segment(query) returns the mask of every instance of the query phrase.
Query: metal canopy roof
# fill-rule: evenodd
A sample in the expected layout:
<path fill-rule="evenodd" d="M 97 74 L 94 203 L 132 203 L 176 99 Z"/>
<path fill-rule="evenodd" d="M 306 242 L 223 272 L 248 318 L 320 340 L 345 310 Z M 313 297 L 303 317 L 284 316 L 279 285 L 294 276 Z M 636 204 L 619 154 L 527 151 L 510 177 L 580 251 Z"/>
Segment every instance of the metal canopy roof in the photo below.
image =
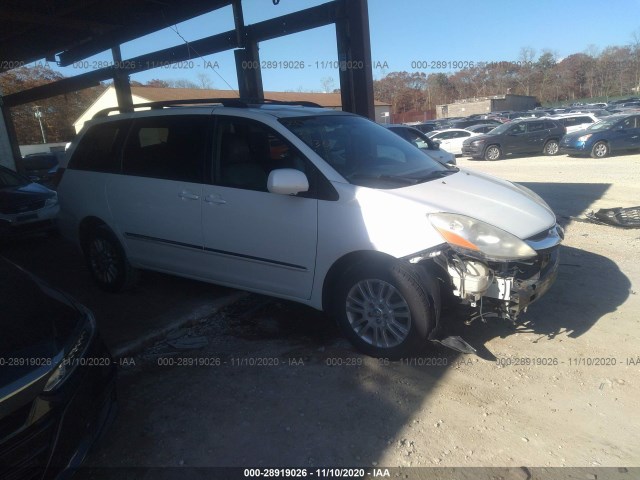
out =
<path fill-rule="evenodd" d="M 0 36 L 0 72 L 44 58 L 52 59 L 57 53 L 63 67 L 123 43 L 230 4 L 232 0 L 4 0 L 0 14 L 0 21 L 3 26 Z"/>

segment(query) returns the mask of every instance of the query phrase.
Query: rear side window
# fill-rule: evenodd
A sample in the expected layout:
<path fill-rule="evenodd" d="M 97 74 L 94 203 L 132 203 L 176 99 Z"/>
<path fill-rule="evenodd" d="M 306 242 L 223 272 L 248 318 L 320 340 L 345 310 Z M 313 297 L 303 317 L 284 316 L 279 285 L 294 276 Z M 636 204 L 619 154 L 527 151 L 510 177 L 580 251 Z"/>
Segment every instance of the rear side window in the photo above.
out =
<path fill-rule="evenodd" d="M 189 182 L 200 183 L 204 181 L 204 166 L 207 147 L 208 116 L 188 116 L 147 117 L 136 120 L 127 138 L 123 154 L 123 173 L 131 175 Z"/>
<path fill-rule="evenodd" d="M 576 124 L 582 124 L 589 123 L 593 123 L 593 119 L 591 117 L 583 116 L 581 117 L 577 117 L 576 120 Z"/>
<path fill-rule="evenodd" d="M 527 129 L 528 132 L 532 132 L 541 131 L 545 129 L 545 125 L 544 122 L 532 122 L 528 124 Z"/>
<path fill-rule="evenodd" d="M 118 146 L 129 124 L 128 120 L 117 122 L 107 123 L 93 126 L 88 130 L 81 140 L 69 162 L 68 168 L 79 170 L 93 171 L 111 173 L 120 173 L 119 149 Z"/>

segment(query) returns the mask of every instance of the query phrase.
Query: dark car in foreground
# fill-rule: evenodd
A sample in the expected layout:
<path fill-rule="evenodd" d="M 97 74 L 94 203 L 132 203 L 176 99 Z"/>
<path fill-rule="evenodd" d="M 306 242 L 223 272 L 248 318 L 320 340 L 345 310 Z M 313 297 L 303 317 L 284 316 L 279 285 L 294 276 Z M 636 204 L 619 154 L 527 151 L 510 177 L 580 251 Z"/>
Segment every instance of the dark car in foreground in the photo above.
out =
<path fill-rule="evenodd" d="M 555 120 L 534 118 L 514 121 L 500 125 L 488 133 L 470 138 L 464 141 L 462 149 L 462 154 L 476 159 L 497 160 L 506 155 L 515 154 L 535 154 L 556 155 L 558 152 L 560 139 L 565 135 L 566 129 Z"/>
<path fill-rule="evenodd" d="M 55 220 L 59 212 L 59 207 L 57 193 L 42 185 L 33 182 L 28 178 L 0 165 L 0 239 L 31 233 L 55 230 Z"/>
<path fill-rule="evenodd" d="M 640 148 L 640 113 L 633 114 L 617 114 L 609 116 L 583 130 L 565 135 L 560 144 L 560 152 L 570 155 L 589 155 L 594 158 L 604 158 L 615 152 L 620 152 Z"/>
<path fill-rule="evenodd" d="M 55 478 L 70 472 L 81 463 L 89 449 L 115 411 L 115 365 L 97 333 L 95 321 L 90 311 L 63 293 L 51 287 L 19 267 L 0 256 L 0 303 L 2 309 L 0 323 L 0 479 L 16 479 Z"/>

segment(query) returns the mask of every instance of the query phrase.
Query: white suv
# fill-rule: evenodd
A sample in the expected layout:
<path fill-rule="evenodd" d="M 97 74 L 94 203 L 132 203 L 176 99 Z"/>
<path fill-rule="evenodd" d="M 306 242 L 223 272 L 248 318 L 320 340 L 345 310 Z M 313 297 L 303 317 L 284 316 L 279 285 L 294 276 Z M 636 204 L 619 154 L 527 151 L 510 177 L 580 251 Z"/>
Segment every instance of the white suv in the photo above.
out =
<path fill-rule="evenodd" d="M 370 355 L 395 358 L 412 354 L 433 339 L 467 352 L 469 344 L 443 340 L 438 325 L 442 301 L 451 299 L 468 307 L 469 319 L 494 315 L 512 319 L 547 290 L 555 278 L 562 232 L 550 207 L 539 197 L 525 187 L 485 175 L 439 164 L 390 130 L 353 114 L 304 106 L 243 103 L 237 100 L 221 100 L 222 105 L 176 106 L 156 102 L 150 110 L 109 116 L 103 113 L 87 125 L 69 149 L 69 162 L 58 189 L 61 208 L 59 223 L 62 232 L 79 243 L 95 282 L 110 292 L 132 286 L 138 269 L 151 269 L 292 300 L 329 312 L 355 346 Z"/>
<path fill-rule="evenodd" d="M 566 128 L 566 133 L 571 133 L 582 130 L 601 120 L 592 113 L 570 113 L 566 114 L 560 114 L 547 117 L 557 121 Z"/>

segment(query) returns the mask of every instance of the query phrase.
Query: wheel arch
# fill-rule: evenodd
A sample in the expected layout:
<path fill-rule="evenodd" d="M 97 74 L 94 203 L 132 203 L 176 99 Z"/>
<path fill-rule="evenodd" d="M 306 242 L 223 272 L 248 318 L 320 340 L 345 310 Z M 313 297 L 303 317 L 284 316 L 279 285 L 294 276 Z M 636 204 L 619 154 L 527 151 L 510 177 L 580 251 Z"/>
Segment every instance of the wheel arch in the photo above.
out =
<path fill-rule="evenodd" d="M 487 144 L 482 152 L 482 156 L 481 157 L 482 159 L 486 159 L 486 153 L 490 147 L 497 147 L 500 153 L 500 157 L 504 156 L 504 153 L 500 142 L 493 142 L 488 144 Z"/>
<path fill-rule="evenodd" d="M 336 260 L 330 268 L 324 278 L 322 290 L 322 310 L 327 311 L 331 303 L 331 299 L 332 289 L 340 276 L 345 274 L 351 269 L 365 262 L 377 262 L 389 264 L 396 262 L 403 262 L 403 260 L 381 252 L 362 250 L 348 253 Z M 431 282 L 445 282 L 446 272 L 431 259 L 416 264 L 414 271 L 422 284 L 424 285 Z M 432 298 L 438 314 L 440 309 L 440 299 Z M 434 290 L 431 288 L 426 288 L 428 296 L 433 296 L 429 293 Z"/>
<path fill-rule="evenodd" d="M 98 217 L 94 216 L 88 216 L 81 221 L 78 226 L 78 238 L 80 246 L 84 249 L 84 243 L 87 238 L 88 234 L 98 227 L 104 227 L 109 228 L 106 223 Z"/>
<path fill-rule="evenodd" d="M 610 142 L 608 138 L 602 138 L 597 140 L 596 140 L 592 143 L 591 147 L 588 152 L 588 153 L 591 157 L 591 155 L 595 146 L 600 143 L 604 143 L 607 147 L 608 152 L 606 156 L 611 156 L 613 152 L 613 150 Z"/>
<path fill-rule="evenodd" d="M 331 299 L 332 290 L 336 283 L 339 277 L 343 275 L 351 269 L 365 262 L 377 262 L 392 263 L 400 260 L 390 255 L 376 251 L 361 250 L 348 253 L 339 258 L 332 264 L 324 278 L 322 289 L 322 311 L 328 311 L 332 298 Z"/>

